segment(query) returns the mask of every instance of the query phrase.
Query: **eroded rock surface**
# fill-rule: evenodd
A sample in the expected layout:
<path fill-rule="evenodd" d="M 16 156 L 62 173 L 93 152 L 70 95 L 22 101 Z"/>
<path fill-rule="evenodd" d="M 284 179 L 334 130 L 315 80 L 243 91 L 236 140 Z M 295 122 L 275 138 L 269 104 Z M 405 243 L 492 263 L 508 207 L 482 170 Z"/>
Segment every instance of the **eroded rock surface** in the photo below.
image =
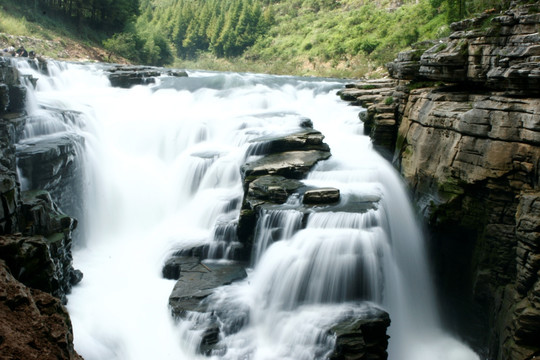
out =
<path fill-rule="evenodd" d="M 388 67 L 395 83 L 393 89 L 382 88 L 378 96 L 376 87 L 369 88 L 369 82 L 355 84 L 342 91 L 348 100 L 369 108 L 363 117 L 372 122 L 376 113 L 374 106 L 361 98 L 380 99 L 391 97 L 394 101 L 395 141 L 381 151 L 393 152 L 393 161 L 413 191 L 414 199 L 428 224 L 437 282 L 449 322 L 488 359 L 530 359 L 540 354 L 540 345 L 531 334 L 538 332 L 540 301 L 536 287 L 540 268 L 536 218 L 538 214 L 535 197 L 539 187 L 540 139 L 539 48 L 540 2 L 518 5 L 501 14 L 487 14 L 451 25 L 454 31 L 448 39 L 420 44 L 417 48 L 399 55 Z M 377 134 L 372 131 L 373 141 L 377 144 Z"/>
<path fill-rule="evenodd" d="M 0 262 L 0 358 L 6 359 L 78 360 L 82 358 L 74 351 L 73 344 L 72 325 L 67 311 L 61 303 L 59 299 L 45 292 L 30 288 L 15 279 L 2 259 Z"/>
<path fill-rule="evenodd" d="M 71 253 L 72 233 L 76 225 L 76 220 L 61 213 L 47 191 L 37 191 L 22 193 L 16 167 L 16 145 L 28 120 L 24 108 L 26 94 L 18 73 L 11 62 L 16 60 L 0 58 L 0 277 L 0 357 L 8 359 L 80 359 L 73 347 L 73 337 L 70 319 L 66 310 L 62 305 L 73 284 L 81 281 L 82 273 L 73 269 Z"/>

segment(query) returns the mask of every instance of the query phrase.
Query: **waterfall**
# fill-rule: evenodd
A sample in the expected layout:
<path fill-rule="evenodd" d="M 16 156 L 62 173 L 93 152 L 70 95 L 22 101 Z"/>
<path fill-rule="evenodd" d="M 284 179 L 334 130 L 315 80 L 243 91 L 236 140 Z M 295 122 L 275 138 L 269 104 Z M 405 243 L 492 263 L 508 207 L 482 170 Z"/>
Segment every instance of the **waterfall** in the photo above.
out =
<path fill-rule="evenodd" d="M 218 347 L 210 356 L 217 359 L 324 359 L 335 340 L 326 330 L 344 315 L 364 316 L 375 306 L 387 310 L 391 316 L 389 358 L 397 360 L 449 359 L 456 360 L 479 359 L 472 351 L 442 331 L 421 232 L 402 181 L 388 163 L 373 151 L 357 117 L 358 108 L 348 106 L 334 94 L 344 84 L 340 80 L 190 71 L 188 78 L 160 77 L 156 84 L 123 89 L 111 87 L 103 66 L 49 62 L 50 77 L 20 64 L 20 71 L 38 78 L 36 89 L 30 89 L 29 116 L 24 142 L 36 141 L 46 136 L 75 135 L 85 140 L 78 160 L 85 171 L 80 174 L 84 189 L 77 200 L 85 206 L 79 218 L 85 231 L 74 252 L 75 266 L 83 271 L 85 277 L 69 296 L 68 308 L 73 324 L 76 350 L 87 360 L 110 359 L 187 359 L 204 358 L 195 353 L 205 325 L 219 320 L 222 330 Z M 257 225 L 251 266 L 246 279 L 217 289 L 206 301 L 209 310 L 206 314 L 191 313 L 178 322 L 173 320 L 167 302 L 175 281 L 161 278 L 161 268 L 171 254 L 197 247 L 205 247 L 207 256 L 219 262 L 229 261 L 237 243 L 235 234 L 243 193 L 239 168 L 244 162 L 261 156 L 250 140 L 293 131 L 305 117 L 325 136 L 333 157 L 318 164 L 303 183 L 316 187 L 336 187 L 342 192 L 339 204 L 327 210 L 315 207 L 304 213 L 296 209 L 300 199 L 292 197 L 282 207 L 264 210 Z"/>

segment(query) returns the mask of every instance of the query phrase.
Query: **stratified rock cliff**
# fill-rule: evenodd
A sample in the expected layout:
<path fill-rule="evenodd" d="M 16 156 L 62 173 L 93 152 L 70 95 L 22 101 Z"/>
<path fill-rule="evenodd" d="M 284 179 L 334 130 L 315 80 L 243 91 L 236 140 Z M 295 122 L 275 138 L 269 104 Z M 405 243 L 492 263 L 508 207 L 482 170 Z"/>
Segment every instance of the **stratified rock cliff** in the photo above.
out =
<path fill-rule="evenodd" d="M 0 358 L 8 359 L 81 359 L 73 347 L 73 337 L 70 318 L 65 308 L 66 294 L 70 292 L 72 286 L 81 280 L 83 274 L 73 268 L 71 251 L 72 233 L 76 226 L 76 220 L 61 213 L 47 191 L 21 192 L 16 165 L 15 145 L 20 137 L 26 121 L 26 115 L 24 111 L 26 88 L 21 85 L 19 74 L 9 59 L 0 58 L 0 272 Z"/>
<path fill-rule="evenodd" d="M 448 317 L 460 333 L 470 337 L 489 359 L 530 359 L 540 355 L 540 222 L 539 202 L 540 122 L 540 2 L 515 6 L 503 13 L 483 14 L 477 18 L 452 24 L 453 33 L 447 39 L 419 44 L 418 48 L 401 54 L 388 66 L 391 77 L 381 88 L 381 82 L 366 82 L 351 85 L 340 92 L 343 99 L 354 101 L 368 109 L 361 116 L 367 123 L 375 145 L 389 155 L 411 188 L 419 209 L 427 220 L 437 280 Z"/>

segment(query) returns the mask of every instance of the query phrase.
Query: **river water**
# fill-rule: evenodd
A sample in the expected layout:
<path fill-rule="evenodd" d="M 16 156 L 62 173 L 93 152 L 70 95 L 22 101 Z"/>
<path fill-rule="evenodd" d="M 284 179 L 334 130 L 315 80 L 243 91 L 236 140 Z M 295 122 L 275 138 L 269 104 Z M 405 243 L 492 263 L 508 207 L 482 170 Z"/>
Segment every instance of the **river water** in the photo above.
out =
<path fill-rule="evenodd" d="M 84 272 L 84 278 L 69 296 L 68 308 L 73 324 L 76 350 L 87 360 L 190 359 L 205 358 L 195 353 L 202 336 L 196 325 L 206 320 L 197 313 L 177 322 L 172 319 L 167 300 L 176 281 L 161 278 L 162 265 L 175 251 L 216 243 L 216 229 L 237 222 L 243 192 L 239 168 L 249 157 L 250 140 L 298 130 L 300 122 L 307 118 L 325 135 L 333 157 L 318 164 L 304 182 L 314 187 L 336 187 L 342 192 L 339 206 L 310 213 L 304 227 L 295 206 L 300 200 L 293 197 L 282 207 L 264 212 L 258 225 L 255 248 L 247 279 L 219 289 L 209 299 L 209 308 L 219 312 L 223 328 L 222 337 L 213 359 L 324 359 L 335 340 L 325 331 L 345 315 L 363 316 L 374 306 L 388 311 L 391 317 L 389 358 L 396 360 L 478 360 L 477 355 L 442 330 L 422 234 L 402 181 L 392 167 L 373 150 L 358 118 L 359 108 L 348 106 L 334 93 L 345 85 L 341 80 L 197 71 L 188 71 L 189 78 L 160 77 L 156 84 L 123 89 L 111 87 L 102 65 L 49 63 L 50 77 L 38 73 L 20 63 L 20 71 L 38 78 L 36 90 L 30 89 L 28 111 L 32 119 L 27 125 L 23 143 L 72 132 L 84 138 L 83 150 L 78 157 L 82 180 L 80 228 L 74 251 L 74 266 Z M 70 121 L 56 115 L 59 111 L 74 114 Z M 23 186 L 33 187 L 23 178 Z"/>

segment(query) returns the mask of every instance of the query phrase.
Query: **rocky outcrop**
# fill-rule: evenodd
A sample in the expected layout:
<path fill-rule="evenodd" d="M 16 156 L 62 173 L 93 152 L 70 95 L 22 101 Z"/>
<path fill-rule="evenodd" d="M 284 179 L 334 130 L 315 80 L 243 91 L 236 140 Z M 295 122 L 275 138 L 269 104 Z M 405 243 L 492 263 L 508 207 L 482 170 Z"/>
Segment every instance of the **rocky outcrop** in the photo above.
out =
<path fill-rule="evenodd" d="M 388 67 L 396 83 L 392 91 L 383 89 L 379 98 L 391 96 L 394 100 L 396 125 L 394 163 L 412 189 L 414 198 L 428 225 L 437 281 L 448 317 L 447 321 L 489 359 L 530 359 L 540 354 L 540 347 L 531 334 L 538 334 L 540 300 L 536 283 L 540 269 L 537 226 L 536 196 L 540 181 L 540 96 L 538 82 L 540 64 L 537 52 L 539 48 L 540 2 L 515 7 L 501 14 L 483 14 L 477 18 L 452 24 L 453 33 L 442 41 L 420 44 L 418 48 L 399 55 Z M 357 103 L 370 82 L 363 82 L 341 92 L 355 95 L 346 99 Z M 394 143 L 384 149 L 392 153 Z"/>
<path fill-rule="evenodd" d="M 20 174 L 26 179 L 28 188 L 33 189 L 41 189 L 49 191 L 55 200 L 63 210 L 79 218 L 83 212 L 81 205 L 81 194 L 83 194 L 83 158 L 84 138 L 74 133 L 65 132 L 43 137 L 39 137 L 25 140 L 17 145 L 17 157 Z"/>
<path fill-rule="evenodd" d="M 343 100 L 350 101 L 355 105 L 361 106 L 367 110 L 359 112 L 359 118 L 364 124 L 364 133 L 370 136 L 372 140 L 374 148 L 389 160 L 392 157 L 396 140 L 397 129 L 398 125 L 397 118 L 397 112 L 398 98 L 394 98 L 395 89 L 397 81 L 390 79 L 381 79 L 349 84 L 346 89 L 340 90 L 338 93 Z"/>
<path fill-rule="evenodd" d="M 485 13 L 474 19 L 469 19 L 450 25 L 454 32 L 446 39 L 442 39 L 425 51 L 421 48 L 398 56 L 396 60 L 388 66 L 390 75 L 398 79 L 439 81 L 454 83 L 466 83 L 477 88 L 484 88 L 504 91 L 508 94 L 531 96 L 540 94 L 540 38 L 538 32 L 540 17 L 537 3 L 514 7 L 502 14 Z M 426 47 L 425 42 L 421 47 Z"/>
<path fill-rule="evenodd" d="M 332 327 L 329 332 L 335 336 L 335 345 L 333 350 L 328 357 L 329 360 L 386 360 L 388 356 L 386 349 L 387 349 L 389 336 L 385 333 L 390 324 L 389 314 L 382 310 L 374 308 L 363 317 L 347 317 Z"/>
<path fill-rule="evenodd" d="M 21 193 L 20 184 L 17 173 L 16 150 L 15 145 L 19 140 L 27 119 L 24 109 L 26 92 L 11 59 L 0 58 L 0 196 L 1 202 L 0 219 L 0 351 L 2 358 L 17 359 L 81 359 L 74 350 L 71 323 L 66 310 L 62 305 L 73 284 L 81 280 L 82 272 L 73 269 L 71 252 L 72 232 L 76 226 L 75 220 L 61 213 L 47 191 L 36 191 Z"/>
<path fill-rule="evenodd" d="M 108 77 L 113 87 L 128 88 L 137 85 L 146 85 L 155 83 L 155 78 L 164 75 L 179 77 L 186 77 L 188 76 L 186 72 L 182 70 L 176 70 L 153 67 L 145 66 L 117 65 L 107 69 Z"/>
<path fill-rule="evenodd" d="M 311 122 L 303 119 L 298 127 L 306 129 L 275 137 L 266 137 L 255 139 L 252 148 L 252 153 L 264 156 L 254 161 L 248 162 L 241 167 L 241 172 L 245 191 L 237 228 L 238 239 L 244 245 L 240 255 L 245 261 L 250 258 L 257 221 L 262 208 L 286 202 L 287 198 L 293 194 L 303 196 L 305 191 L 309 189 L 299 180 L 305 177 L 317 162 L 328 159 L 331 155 L 328 145 L 323 142 L 324 136 L 319 132 L 311 128 Z"/>
<path fill-rule="evenodd" d="M 15 359 L 74 360 L 83 359 L 74 351 L 73 344 L 72 325 L 67 311 L 58 299 L 48 293 L 25 286 L 14 278 L 3 260 L 0 260 L 0 352 L 2 359 Z"/>

